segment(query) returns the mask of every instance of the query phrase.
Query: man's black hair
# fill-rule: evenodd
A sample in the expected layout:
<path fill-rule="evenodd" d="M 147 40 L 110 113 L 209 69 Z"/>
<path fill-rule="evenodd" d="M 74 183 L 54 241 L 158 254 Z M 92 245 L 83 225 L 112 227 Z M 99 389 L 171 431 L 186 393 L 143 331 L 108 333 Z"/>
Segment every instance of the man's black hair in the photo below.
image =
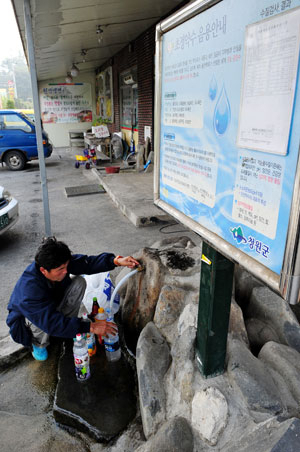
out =
<path fill-rule="evenodd" d="M 55 237 L 49 237 L 44 239 L 37 252 L 35 256 L 35 261 L 38 266 L 44 268 L 48 271 L 59 267 L 67 262 L 71 257 L 71 252 L 67 245 L 63 242 L 57 241 Z"/>

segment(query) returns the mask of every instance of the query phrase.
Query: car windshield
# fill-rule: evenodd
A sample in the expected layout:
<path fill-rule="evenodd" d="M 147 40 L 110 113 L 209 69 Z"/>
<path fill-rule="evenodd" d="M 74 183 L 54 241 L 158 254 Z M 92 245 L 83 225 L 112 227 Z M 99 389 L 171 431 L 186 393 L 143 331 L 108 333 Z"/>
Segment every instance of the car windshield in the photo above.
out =
<path fill-rule="evenodd" d="M 26 119 L 26 120 L 30 122 L 30 124 L 34 125 L 34 120 L 33 122 L 32 118 L 27 115 L 23 113 L 20 113 L 20 117 L 21 116 Z"/>
<path fill-rule="evenodd" d="M 29 120 L 28 122 L 24 121 L 24 119 L 28 120 L 28 118 L 23 115 L 12 112 L 13 113 L 8 113 L 0 114 L 0 116 L 1 130 L 5 129 L 10 130 L 22 130 L 25 132 L 32 132 L 32 128 L 31 126 L 33 123 Z"/>

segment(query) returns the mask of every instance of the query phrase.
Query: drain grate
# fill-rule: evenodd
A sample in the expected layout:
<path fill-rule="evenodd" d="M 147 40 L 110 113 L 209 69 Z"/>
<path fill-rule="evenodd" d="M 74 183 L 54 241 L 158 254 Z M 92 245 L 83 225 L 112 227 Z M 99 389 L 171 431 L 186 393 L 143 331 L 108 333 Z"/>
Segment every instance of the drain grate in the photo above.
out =
<path fill-rule="evenodd" d="M 67 197 L 81 196 L 84 195 L 100 193 L 105 193 L 105 191 L 102 185 L 96 184 L 91 184 L 89 185 L 78 186 L 70 187 L 65 187 L 65 190 Z"/>

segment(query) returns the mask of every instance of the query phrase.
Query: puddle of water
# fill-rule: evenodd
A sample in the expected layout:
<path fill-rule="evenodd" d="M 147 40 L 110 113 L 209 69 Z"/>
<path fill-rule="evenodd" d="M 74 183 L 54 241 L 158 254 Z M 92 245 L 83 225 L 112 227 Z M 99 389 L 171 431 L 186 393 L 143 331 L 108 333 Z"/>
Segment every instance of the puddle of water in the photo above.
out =
<path fill-rule="evenodd" d="M 109 440 L 123 431 L 134 418 L 136 414 L 136 392 L 134 372 L 122 354 L 120 361 L 112 362 L 107 361 L 103 347 L 98 347 L 97 353 L 91 360 L 91 377 L 83 382 L 77 382 L 75 374 L 72 347 L 73 343 L 68 341 L 59 364 L 59 379 L 55 396 L 54 407 L 54 416 L 57 422 L 64 424 L 88 433 L 97 440 Z"/>

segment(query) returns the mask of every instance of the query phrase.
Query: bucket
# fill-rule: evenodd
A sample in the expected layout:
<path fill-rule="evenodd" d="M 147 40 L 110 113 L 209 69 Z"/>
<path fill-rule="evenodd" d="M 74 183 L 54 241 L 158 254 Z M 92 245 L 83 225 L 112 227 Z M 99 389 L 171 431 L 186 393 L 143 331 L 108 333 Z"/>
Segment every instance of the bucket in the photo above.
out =
<path fill-rule="evenodd" d="M 105 167 L 105 169 L 106 173 L 110 174 L 113 173 L 119 173 L 120 169 L 120 167 L 118 166 L 112 166 L 108 167 Z"/>

